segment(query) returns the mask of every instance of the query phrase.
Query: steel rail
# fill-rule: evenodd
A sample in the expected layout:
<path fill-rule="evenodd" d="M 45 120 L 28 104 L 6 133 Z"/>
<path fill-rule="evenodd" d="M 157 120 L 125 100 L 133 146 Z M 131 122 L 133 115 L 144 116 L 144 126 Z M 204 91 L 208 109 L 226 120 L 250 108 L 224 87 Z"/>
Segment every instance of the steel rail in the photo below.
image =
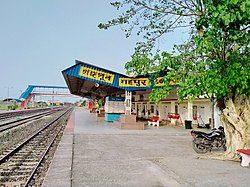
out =
<path fill-rule="evenodd" d="M 29 187 L 29 184 L 33 178 L 35 174 L 42 162 L 49 151 L 49 150 L 52 146 L 56 140 L 56 139 L 61 131 L 62 131 L 63 127 L 61 127 L 57 132 L 56 134 L 50 143 L 47 147 L 45 151 L 41 157 L 39 161 L 35 167 L 34 168 L 30 175 L 26 181 L 24 185 L 24 187 Z M 69 112 L 73 110 L 71 109 L 68 110 L 63 114 L 60 116 L 60 118 L 65 115 L 67 114 L 65 113 L 71 113 Z"/>
<path fill-rule="evenodd" d="M 0 132 L 4 132 L 5 131 L 13 128 L 20 125 L 24 124 L 33 120 L 35 120 L 41 118 L 41 117 L 49 115 L 55 113 L 55 111 L 54 111 L 50 110 L 52 111 L 47 111 L 43 113 L 32 115 L 34 116 L 31 116 L 24 118 L 9 122 L 2 124 L 0 124 Z M 7 126 L 10 125 L 12 126 Z M 19 122 L 21 123 L 18 123 Z M 16 123 L 18 124 L 15 124 Z M 12 124 L 14 125 L 11 125 Z M 6 126 L 8 127 L 5 127 Z"/>
<path fill-rule="evenodd" d="M 51 108 L 41 108 L 43 109 L 38 109 L 26 110 L 16 111 L 6 112 L 0 113 L 0 120 L 11 118 L 14 116 L 17 117 L 17 116 L 28 115 L 30 114 L 44 111 L 51 110 Z"/>
<path fill-rule="evenodd" d="M 39 167 L 47 154 L 54 143 L 59 134 L 63 128 L 62 126 L 58 131 L 56 135 L 55 135 L 53 139 L 47 147 L 45 151 L 36 165 L 30 175 L 26 181 L 24 185 L 24 187 L 28 187 L 29 186 L 28 184 L 30 183 Z"/>
<path fill-rule="evenodd" d="M 5 159 L 6 161 L 7 159 L 18 151 L 31 140 L 35 137 L 41 132 L 47 128 L 63 116 L 72 109 L 68 109 L 68 110 L 55 119 L 50 122 L 44 127 L 42 128 L 38 131 L 25 140 L 14 149 L 1 158 L 0 159 L 0 164 L 4 163 Z"/>

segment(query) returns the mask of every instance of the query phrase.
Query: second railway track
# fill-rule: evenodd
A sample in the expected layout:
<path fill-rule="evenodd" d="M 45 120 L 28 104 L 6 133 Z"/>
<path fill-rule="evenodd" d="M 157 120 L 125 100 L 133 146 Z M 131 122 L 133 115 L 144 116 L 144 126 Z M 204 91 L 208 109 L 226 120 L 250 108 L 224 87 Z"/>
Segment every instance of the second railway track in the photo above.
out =
<path fill-rule="evenodd" d="M 51 110 L 51 108 L 42 108 L 38 109 L 30 109 L 26 110 L 12 111 L 1 113 L 0 114 L 0 121 L 2 121 L 7 120 L 11 118 L 16 117 L 27 115 L 30 115 L 43 112 Z"/>
<path fill-rule="evenodd" d="M 16 119 L 13 121 L 11 121 L 0 124 L 0 133 L 5 131 L 23 124 L 27 123 L 31 121 L 36 120 L 40 118 L 44 117 L 48 115 L 50 115 L 56 112 L 55 110 L 48 110 L 50 111 L 46 111 L 38 114 L 35 114 L 31 116 L 25 117 L 21 119 Z"/>
<path fill-rule="evenodd" d="M 36 178 L 38 169 L 45 156 L 50 149 L 56 139 L 58 135 L 64 128 L 66 123 L 62 124 L 61 122 L 66 120 L 73 109 L 69 109 L 65 111 L 58 111 L 58 114 L 48 123 L 41 125 L 40 129 L 34 132 L 20 142 L 20 141 L 14 145 L 9 145 L 9 148 L 5 149 L 5 151 L 1 152 L 0 163 L 0 186 L 40 186 L 36 184 Z M 8 141 L 4 142 L 7 144 Z"/>

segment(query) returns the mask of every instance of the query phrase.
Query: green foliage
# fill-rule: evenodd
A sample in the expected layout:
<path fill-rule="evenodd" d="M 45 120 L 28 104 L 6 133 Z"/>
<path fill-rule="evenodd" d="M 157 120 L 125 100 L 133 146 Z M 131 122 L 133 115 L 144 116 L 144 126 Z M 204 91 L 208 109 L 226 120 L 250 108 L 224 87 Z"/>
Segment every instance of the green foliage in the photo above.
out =
<path fill-rule="evenodd" d="M 12 105 L 10 105 L 8 106 L 8 110 L 16 110 L 18 107 L 18 105 L 16 104 Z"/>
<path fill-rule="evenodd" d="M 114 25 L 121 24 L 129 26 L 125 31 L 126 36 L 131 36 L 132 30 L 136 30 L 136 34 L 143 35 L 144 41 L 138 42 L 131 60 L 125 66 L 129 74 L 136 75 L 144 75 L 150 73 L 165 73 L 164 82 L 167 84 L 162 89 L 154 89 L 149 99 L 157 101 L 167 96 L 171 91 L 171 87 L 167 83 L 170 81 L 182 81 L 178 88 L 178 94 L 181 100 L 185 98 L 194 99 L 195 97 L 204 96 L 210 97 L 215 94 L 218 99 L 226 97 L 232 97 L 238 94 L 243 95 L 250 95 L 250 0 L 215 0 L 211 1 L 203 0 L 195 1 L 189 0 L 185 1 L 181 0 L 160 0 L 156 1 L 150 0 L 124 0 L 115 2 L 111 4 L 119 10 L 125 10 L 121 17 L 112 20 L 105 24 L 100 24 L 99 27 L 106 29 Z M 155 42 L 163 35 L 176 28 L 188 26 L 191 28 L 190 36 L 190 40 L 179 46 L 175 46 L 172 54 L 165 52 L 160 53 L 154 50 Z"/>
<path fill-rule="evenodd" d="M 81 106 L 86 106 L 86 100 L 82 100 L 84 101 L 81 103 Z"/>

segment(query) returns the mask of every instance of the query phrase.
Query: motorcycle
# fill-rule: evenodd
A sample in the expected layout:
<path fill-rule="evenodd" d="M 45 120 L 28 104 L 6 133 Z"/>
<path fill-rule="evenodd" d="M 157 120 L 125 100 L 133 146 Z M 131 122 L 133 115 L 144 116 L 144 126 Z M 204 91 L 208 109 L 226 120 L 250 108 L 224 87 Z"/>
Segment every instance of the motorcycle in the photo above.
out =
<path fill-rule="evenodd" d="M 207 133 L 199 131 L 192 130 L 191 133 L 192 137 L 193 135 L 193 140 L 192 142 L 194 150 L 198 153 L 202 154 L 203 153 L 207 153 L 209 150 L 211 153 L 212 149 L 216 149 L 218 150 L 222 148 L 223 148 L 224 151 L 226 151 L 226 139 L 224 131 L 224 129 L 221 125 L 218 129 L 215 128 L 210 131 L 212 132 Z"/>

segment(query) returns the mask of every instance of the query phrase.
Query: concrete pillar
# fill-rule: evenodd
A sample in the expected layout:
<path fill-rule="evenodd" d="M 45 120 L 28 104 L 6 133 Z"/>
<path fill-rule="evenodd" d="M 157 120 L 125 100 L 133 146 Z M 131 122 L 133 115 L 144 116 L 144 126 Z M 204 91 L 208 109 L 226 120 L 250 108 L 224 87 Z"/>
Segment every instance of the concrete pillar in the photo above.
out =
<path fill-rule="evenodd" d="M 170 111 L 171 113 L 175 113 L 175 101 L 171 101 Z"/>
<path fill-rule="evenodd" d="M 132 92 L 130 91 L 125 91 L 125 115 L 131 115 L 131 110 L 132 102 L 131 104 L 132 100 Z"/>
<path fill-rule="evenodd" d="M 148 118 L 148 105 L 146 104 L 144 104 L 145 116 L 145 118 Z"/>
<path fill-rule="evenodd" d="M 142 115 L 143 105 L 141 101 L 139 104 L 138 102 L 138 117 L 142 117 Z"/>
<path fill-rule="evenodd" d="M 154 115 L 156 115 L 156 104 L 154 104 Z"/>
<path fill-rule="evenodd" d="M 189 102 L 188 100 L 188 115 L 187 116 L 188 120 L 193 120 L 193 102 Z"/>
<path fill-rule="evenodd" d="M 147 104 L 147 108 L 146 115 L 148 119 L 149 117 L 150 105 L 150 103 L 148 101 L 147 103 L 146 106 Z"/>
<path fill-rule="evenodd" d="M 163 119 L 164 118 L 163 114 L 164 116 L 163 106 L 162 108 L 162 103 L 161 101 L 158 105 L 158 110 L 160 119 Z"/>

